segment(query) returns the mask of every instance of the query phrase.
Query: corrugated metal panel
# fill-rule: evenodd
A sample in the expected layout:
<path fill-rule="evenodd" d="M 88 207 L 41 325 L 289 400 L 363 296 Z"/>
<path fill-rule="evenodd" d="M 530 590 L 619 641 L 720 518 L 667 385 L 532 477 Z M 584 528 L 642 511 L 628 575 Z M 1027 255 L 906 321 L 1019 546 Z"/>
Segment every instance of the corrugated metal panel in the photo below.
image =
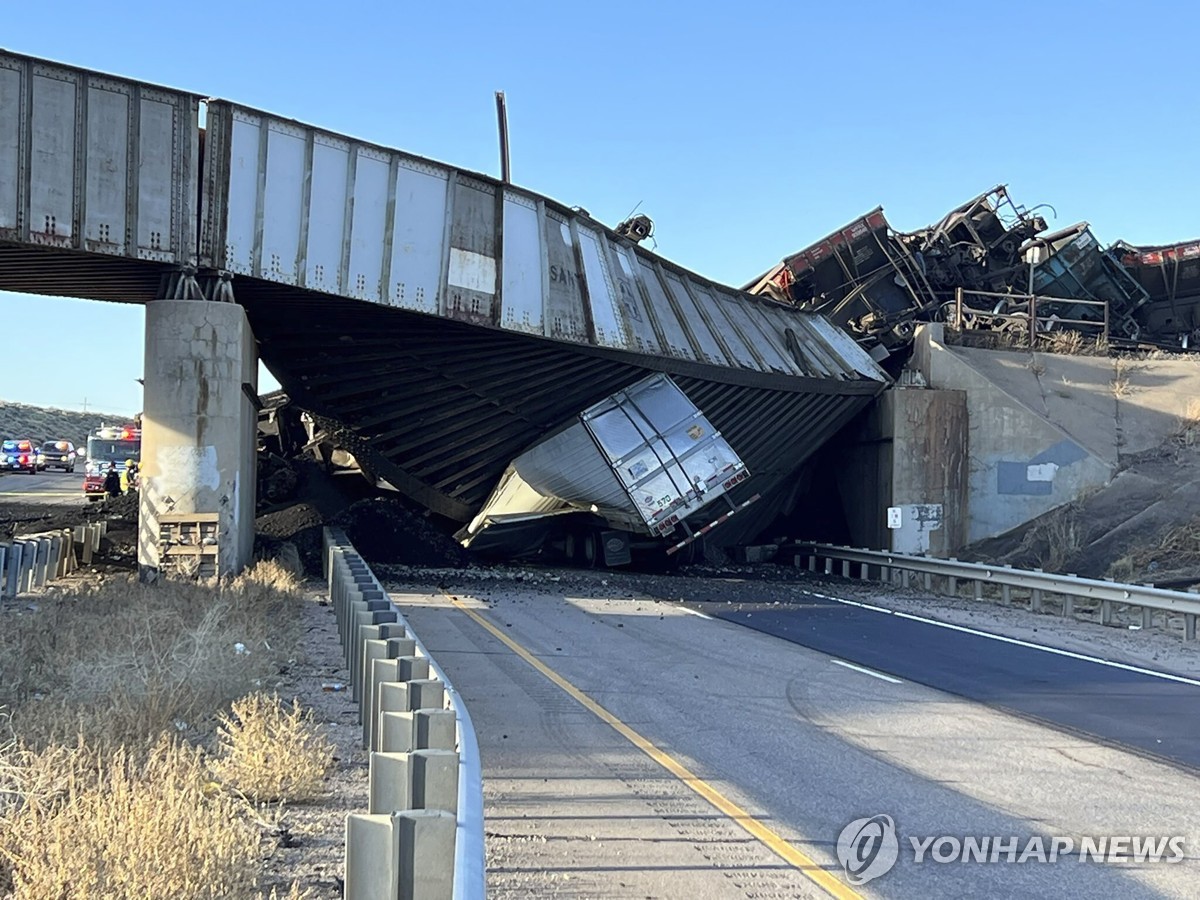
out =
<path fill-rule="evenodd" d="M 647 376 L 653 358 L 628 351 L 592 348 L 391 309 L 273 287 L 262 281 L 238 279 L 234 291 L 246 306 L 265 362 L 299 404 L 344 423 L 360 443 L 350 448 L 380 475 L 439 513 L 466 522 L 476 513 L 508 465 L 530 446 L 579 415 L 580 411 Z M 753 475 L 748 484 L 768 494 L 886 385 L 883 381 L 797 377 L 674 361 L 663 367 L 739 454 Z M 714 370 L 728 380 L 712 380 Z"/>
<path fill-rule="evenodd" d="M 0 240 L 164 263 L 191 264 L 195 262 L 195 206 L 198 193 L 198 96 L 6 53 L 0 53 Z"/>
<path fill-rule="evenodd" d="M 203 254 L 215 267 L 286 284 L 576 344 L 621 349 L 714 366 L 799 375 L 820 372 L 838 377 L 883 377 L 866 353 L 843 344 L 836 352 L 825 348 L 807 358 L 790 351 L 788 329 L 805 340 L 821 339 L 789 323 L 797 312 L 706 281 L 643 250 L 583 214 L 532 193 L 442 164 L 371 145 L 222 101 L 210 101 Z M 817 363 L 823 354 L 838 357 L 839 364 Z"/>

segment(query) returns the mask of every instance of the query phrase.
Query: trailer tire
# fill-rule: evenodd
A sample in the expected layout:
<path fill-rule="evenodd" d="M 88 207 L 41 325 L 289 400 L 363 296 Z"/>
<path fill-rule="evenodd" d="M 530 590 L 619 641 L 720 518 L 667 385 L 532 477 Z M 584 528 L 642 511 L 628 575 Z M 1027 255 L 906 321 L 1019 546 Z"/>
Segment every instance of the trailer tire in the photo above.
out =
<path fill-rule="evenodd" d="M 581 546 L 581 562 L 587 568 L 597 568 L 602 562 L 602 553 L 600 537 L 597 529 L 588 527 L 582 535 Z"/>

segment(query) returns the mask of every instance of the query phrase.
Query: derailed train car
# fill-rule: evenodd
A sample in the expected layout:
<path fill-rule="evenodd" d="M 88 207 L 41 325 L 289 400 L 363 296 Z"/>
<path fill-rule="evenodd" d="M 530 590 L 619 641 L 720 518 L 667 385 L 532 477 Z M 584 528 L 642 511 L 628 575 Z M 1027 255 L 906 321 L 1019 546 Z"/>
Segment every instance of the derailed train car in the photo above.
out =
<path fill-rule="evenodd" d="M 935 224 L 909 233 L 893 229 L 879 208 L 790 257 L 746 285 L 745 289 L 825 314 L 859 340 L 879 360 L 906 346 L 918 321 L 949 320 L 960 326 L 1031 332 L 1073 329 L 1114 343 L 1147 341 L 1176 346 L 1185 345 L 1191 332 L 1200 326 L 1200 241 L 1169 247 L 1140 248 L 1121 244 L 1105 249 L 1085 221 L 1048 234 L 1045 218 L 1015 203 L 1001 184 L 954 209 Z"/>
<path fill-rule="evenodd" d="M 1118 240 L 1112 251 L 1124 268 L 1146 293 L 1148 299 L 1139 316 L 1146 333 L 1168 340 L 1185 349 L 1192 347 L 1200 330 L 1200 240 L 1192 240 L 1169 245 L 1139 247 Z"/>

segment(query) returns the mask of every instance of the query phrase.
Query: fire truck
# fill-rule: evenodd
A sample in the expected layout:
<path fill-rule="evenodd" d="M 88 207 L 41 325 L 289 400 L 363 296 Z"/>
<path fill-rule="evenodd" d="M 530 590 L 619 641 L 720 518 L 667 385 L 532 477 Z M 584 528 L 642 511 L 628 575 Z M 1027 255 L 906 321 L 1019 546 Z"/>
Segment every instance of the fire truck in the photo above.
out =
<path fill-rule="evenodd" d="M 140 465 L 141 445 L 141 429 L 137 423 L 113 426 L 103 425 L 88 435 L 86 449 L 86 473 L 83 485 L 83 490 L 89 501 L 98 501 L 105 496 L 104 482 L 110 463 L 115 466 L 121 477 L 122 492 L 129 488 L 128 466 L 131 461 Z"/>

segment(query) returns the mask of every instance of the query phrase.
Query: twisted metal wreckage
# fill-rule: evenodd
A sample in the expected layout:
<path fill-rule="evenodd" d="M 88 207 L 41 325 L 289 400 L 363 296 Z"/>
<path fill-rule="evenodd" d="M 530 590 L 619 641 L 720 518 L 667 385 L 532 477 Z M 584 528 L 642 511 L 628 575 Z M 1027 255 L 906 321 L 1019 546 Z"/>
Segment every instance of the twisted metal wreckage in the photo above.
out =
<path fill-rule="evenodd" d="M 942 321 L 979 341 L 1027 345 L 1041 337 L 1076 332 L 1104 347 L 1188 350 L 1200 334 L 1200 240 L 1161 247 L 1140 247 L 1121 242 L 1104 249 L 1085 221 L 1051 233 L 1044 217 L 1015 203 L 1001 184 L 955 209 L 934 225 L 908 233 L 893 230 L 879 207 L 786 259 L 742 288 L 803 314 L 818 314 L 838 326 L 895 375 L 920 321 Z M 459 536 L 465 544 L 521 555 L 544 546 L 548 518 L 603 508 L 599 530 L 564 529 L 566 555 L 619 564 L 629 560 L 627 547 L 608 546 L 612 536 L 649 529 L 661 535 L 750 475 L 735 452 L 664 375 L 614 396 L 518 455 Z M 675 418 L 722 445 L 721 464 L 738 475 L 731 482 L 713 481 L 704 491 L 679 493 L 670 519 L 665 509 L 637 509 L 647 475 L 622 466 L 620 460 L 663 457 L 655 466 L 659 482 L 671 481 L 665 471 L 680 461 L 652 449 L 667 431 L 643 426 L 642 452 L 607 447 L 614 431 L 597 431 L 600 413 L 609 418 L 636 407 L 647 390 L 673 389 L 680 404 Z M 307 447 L 325 446 L 325 460 L 369 474 L 371 449 L 334 420 L 306 415 Z M 789 495 L 778 489 L 794 480 L 796 465 L 780 467 L 765 479 L 758 459 L 760 493 L 740 498 L 718 522 L 686 531 L 689 537 L 701 535 L 762 495 Z M 722 528 L 725 541 L 749 538 L 785 507 L 768 502 L 739 529 Z M 653 234 L 653 223 L 641 214 L 618 225 L 613 233 L 637 245 Z M 629 502 L 621 502 L 621 492 L 596 480 L 610 470 L 628 475 Z M 782 448 L 799 446 L 789 439 L 767 456 L 777 461 Z M 564 480 L 561 461 L 572 460 L 573 476 Z M 605 464 L 584 463 L 599 450 Z M 813 450 L 811 446 L 792 460 L 797 464 Z"/>
<path fill-rule="evenodd" d="M 1071 329 L 1114 345 L 1188 349 L 1200 333 L 1200 241 L 1143 248 L 1120 241 L 1104 249 L 1085 221 L 1048 234 L 1046 219 L 1014 202 L 1003 184 L 956 208 L 934 225 L 908 233 L 893 230 L 879 207 L 783 261 L 746 285 L 744 289 L 823 314 L 853 335 L 880 360 L 908 344 L 919 321 L 943 320 L 965 331 L 984 331 L 1028 338 L 1032 320 L 1034 334 Z"/>

